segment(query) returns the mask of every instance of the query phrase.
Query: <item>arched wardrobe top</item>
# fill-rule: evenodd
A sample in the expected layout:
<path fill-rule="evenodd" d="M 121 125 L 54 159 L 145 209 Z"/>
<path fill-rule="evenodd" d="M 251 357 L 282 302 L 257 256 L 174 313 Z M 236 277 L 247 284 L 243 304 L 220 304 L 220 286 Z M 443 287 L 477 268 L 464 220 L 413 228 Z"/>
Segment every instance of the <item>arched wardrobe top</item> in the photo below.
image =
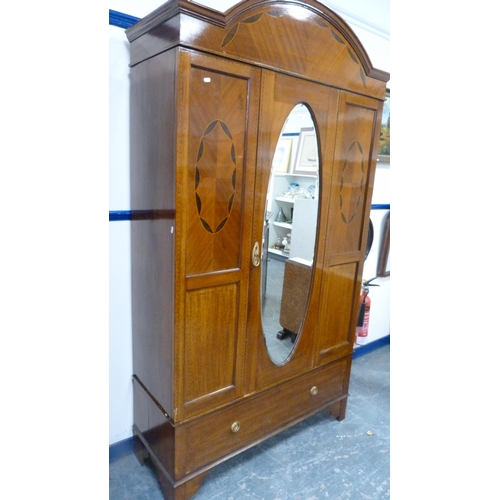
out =
<path fill-rule="evenodd" d="M 131 66 L 177 45 L 223 56 L 263 67 L 269 67 L 281 72 L 381 99 L 385 99 L 386 83 L 389 79 L 389 73 L 374 68 L 365 50 L 354 32 L 344 20 L 324 5 L 314 0 L 287 1 L 267 0 L 244 0 L 223 13 L 187 0 L 170 0 L 126 30 L 126 34 L 131 44 Z"/>

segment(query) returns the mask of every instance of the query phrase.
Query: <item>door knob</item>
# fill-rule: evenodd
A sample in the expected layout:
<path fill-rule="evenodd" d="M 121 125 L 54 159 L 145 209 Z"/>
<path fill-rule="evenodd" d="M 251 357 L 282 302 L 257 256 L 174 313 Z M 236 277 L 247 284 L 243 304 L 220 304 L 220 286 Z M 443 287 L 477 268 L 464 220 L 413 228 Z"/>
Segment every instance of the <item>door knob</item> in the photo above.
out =
<path fill-rule="evenodd" d="M 259 266 L 261 261 L 260 252 L 260 247 L 258 242 L 255 242 L 254 247 L 253 245 L 252 259 L 252 263 L 254 267 L 258 267 Z"/>

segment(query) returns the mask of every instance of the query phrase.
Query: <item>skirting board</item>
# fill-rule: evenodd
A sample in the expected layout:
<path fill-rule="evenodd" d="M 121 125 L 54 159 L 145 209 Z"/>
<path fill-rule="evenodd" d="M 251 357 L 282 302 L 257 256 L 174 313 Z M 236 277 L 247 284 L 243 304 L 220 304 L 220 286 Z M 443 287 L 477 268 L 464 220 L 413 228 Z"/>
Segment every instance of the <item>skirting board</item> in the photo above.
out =
<path fill-rule="evenodd" d="M 353 359 L 355 359 L 366 354 L 386 345 L 390 344 L 390 335 L 380 338 L 365 345 L 361 346 L 357 346 L 354 350 Z"/>

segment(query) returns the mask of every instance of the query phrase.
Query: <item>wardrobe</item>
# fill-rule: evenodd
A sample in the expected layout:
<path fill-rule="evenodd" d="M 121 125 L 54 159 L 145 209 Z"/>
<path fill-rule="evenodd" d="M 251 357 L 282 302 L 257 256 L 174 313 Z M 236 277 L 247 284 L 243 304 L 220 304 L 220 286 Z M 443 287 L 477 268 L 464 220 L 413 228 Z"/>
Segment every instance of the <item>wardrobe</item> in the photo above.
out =
<path fill-rule="evenodd" d="M 383 105 L 389 74 L 374 68 L 352 29 L 337 15 L 316 0 L 247 0 L 222 13 L 185 0 L 170 0 L 125 31 L 130 44 L 130 119 L 133 371 L 135 453 L 142 464 L 149 457 L 156 466 L 166 499 L 187 500 L 198 490 L 207 471 L 223 461 L 319 411 L 328 410 L 337 420 L 345 419 L 354 340 Z M 277 361 L 270 354 L 270 342 L 264 331 L 264 310 L 271 301 L 269 280 L 266 288 L 261 287 L 275 263 L 263 246 L 267 199 L 274 152 L 291 111 L 300 104 L 313 119 L 317 154 L 317 218 L 313 255 L 297 334 L 286 355 Z"/>

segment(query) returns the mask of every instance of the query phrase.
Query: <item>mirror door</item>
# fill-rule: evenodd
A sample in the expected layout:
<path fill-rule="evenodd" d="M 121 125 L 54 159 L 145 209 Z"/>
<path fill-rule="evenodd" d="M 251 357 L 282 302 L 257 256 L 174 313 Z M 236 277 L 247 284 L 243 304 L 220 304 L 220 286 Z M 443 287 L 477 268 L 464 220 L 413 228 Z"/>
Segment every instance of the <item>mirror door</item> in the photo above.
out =
<path fill-rule="evenodd" d="M 261 247 L 259 264 L 252 267 L 250 281 L 250 302 L 247 339 L 249 345 L 247 363 L 251 372 L 249 392 L 264 387 L 302 372 L 314 364 L 314 324 L 319 314 L 318 307 L 321 284 L 321 264 L 324 253 L 324 237 L 327 221 L 322 219 L 321 213 L 327 213 L 328 199 L 321 194 L 329 191 L 331 180 L 331 164 L 325 158 L 332 159 L 335 140 L 335 123 L 330 116 L 336 116 L 339 93 L 336 89 L 304 81 L 300 79 L 263 70 L 259 135 L 258 140 L 253 231 L 253 241 Z M 297 335 L 284 338 L 285 342 L 276 337 L 283 327 L 278 316 L 268 331 L 266 325 L 269 302 L 275 300 L 275 312 L 281 313 L 281 303 L 291 301 L 284 297 L 271 299 L 271 286 L 283 289 L 285 266 L 292 259 L 298 260 L 299 266 L 307 264 L 309 276 L 306 285 L 300 288 L 306 291 L 302 300 L 303 307 L 298 327 L 286 329 Z M 285 148 L 282 141 L 287 137 L 285 124 L 291 121 L 294 114 L 301 114 L 301 109 L 308 121 L 298 132 L 302 137 L 302 151 L 298 147 L 298 140 L 295 151 L 290 150 L 290 162 L 287 166 L 288 170 L 296 165 L 294 153 L 301 154 L 302 161 L 298 163 L 301 173 L 293 170 L 300 182 L 275 170 L 283 169 L 285 149 L 276 153 L 277 146 Z M 302 237 L 294 237 L 294 229 L 285 225 L 300 219 L 298 205 L 312 200 L 316 207 L 311 211 L 315 216 L 305 215 L 310 224 L 303 224 L 304 232 L 314 227 L 313 219 L 317 219 L 317 229 Z M 291 203 L 274 204 L 275 199 L 299 190 L 314 193 L 314 197 L 295 200 Z M 271 283 L 272 267 L 275 263 L 283 265 L 282 274 Z M 269 345 L 271 340 L 283 343 L 283 353 L 275 355 Z M 278 233 L 279 229 L 273 222 L 279 222 L 284 218 L 283 232 Z M 282 261 L 276 259 L 281 253 Z M 272 259 L 268 253 L 275 253 Z M 271 225 L 276 226 L 271 233 Z M 288 287 L 292 291 L 298 288 Z"/>

